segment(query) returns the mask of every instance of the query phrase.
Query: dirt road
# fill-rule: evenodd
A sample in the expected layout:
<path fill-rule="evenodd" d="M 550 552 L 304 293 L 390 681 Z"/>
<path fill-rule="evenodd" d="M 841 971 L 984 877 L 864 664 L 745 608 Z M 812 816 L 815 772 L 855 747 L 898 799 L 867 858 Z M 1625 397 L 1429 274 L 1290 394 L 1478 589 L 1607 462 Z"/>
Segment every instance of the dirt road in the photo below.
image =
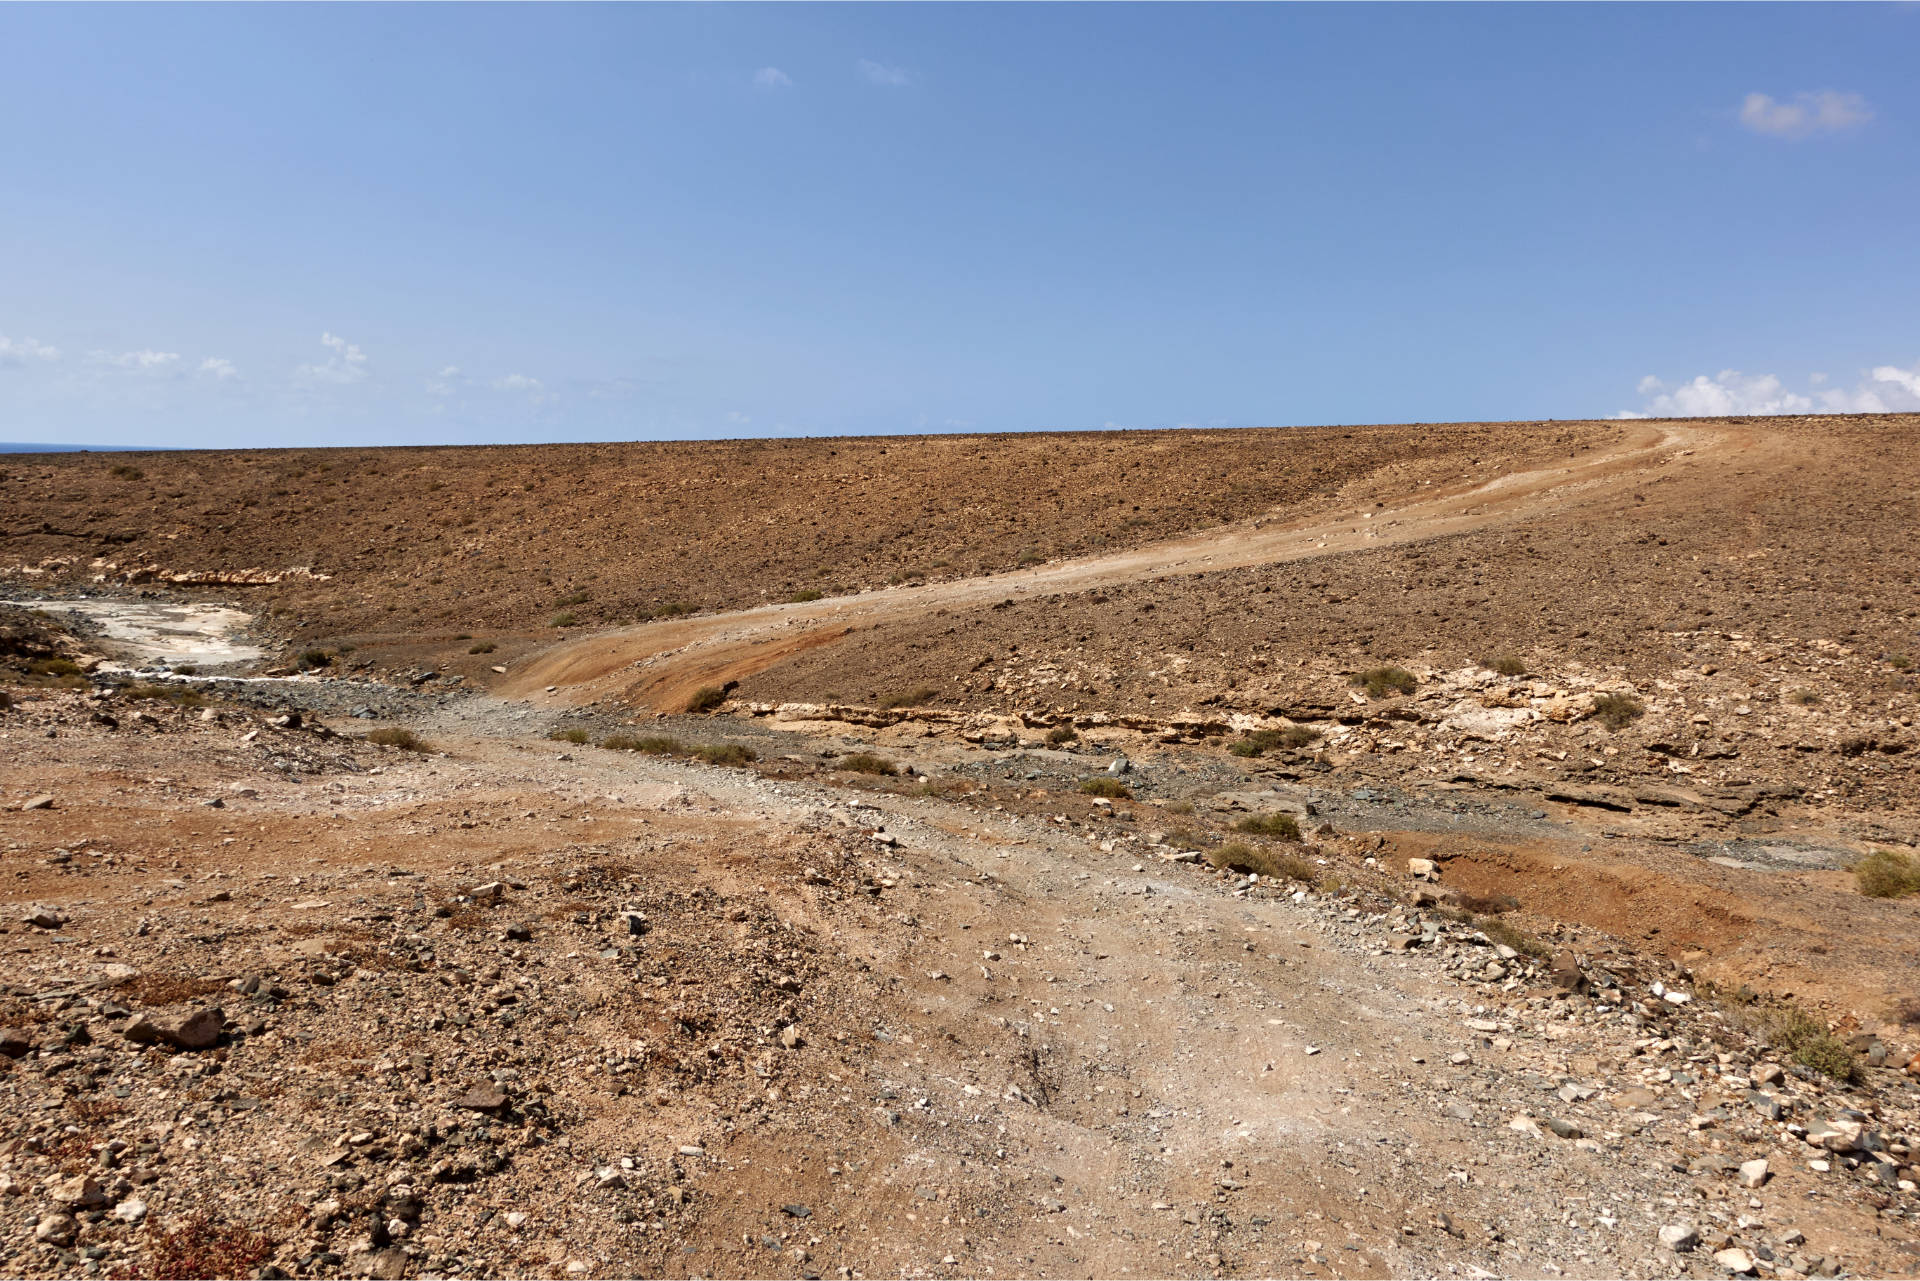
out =
<path fill-rule="evenodd" d="M 1082 558 L 1000 575 L 886 589 L 853 596 L 778 605 L 597 633 L 557 644 L 524 660 L 493 689 L 508 698 L 546 698 L 577 703 L 612 696 L 655 711 L 679 710 L 696 688 L 740 679 L 785 659 L 879 624 L 1005 599 L 1084 593 L 1139 580 L 1274 563 L 1417 541 L 1558 512 L 1647 482 L 1676 467 L 1701 465 L 1755 447 L 1755 437 L 1736 428 L 1667 423 L 1634 430 L 1619 447 L 1596 455 L 1577 454 L 1545 466 L 1443 491 L 1369 494 L 1365 506 L 1282 521 L 1258 520 L 1114 554 Z"/>
<path fill-rule="evenodd" d="M 553 1275 L 1665 1275 L 1695 1270 L 1658 1237 L 1675 1223 L 1792 1253 L 1798 1270 L 1908 1271 L 1907 1238 L 1847 1181 L 1807 1169 L 1799 1139 L 1745 1119 L 1751 1051 L 1716 1049 L 1712 1024 L 1645 995 L 1661 969 L 1610 956 L 1624 998 L 1554 993 L 1540 961 L 1502 952 L 1474 928 L 1381 896 L 1225 876 L 1151 844 L 1127 816 L 1016 814 L 935 797 L 873 793 L 528 739 L 514 717 L 483 738 L 431 726 L 445 755 L 417 758 L 236 720 L 181 720 L 129 736 L 86 724 L 83 709 L 13 782 L 54 788 L 55 806 L 6 816 L 14 847 L 64 851 L 20 866 L 7 896 L 63 918 L 13 942 L 9 996 L 39 1050 L 0 1080 L 17 1141 L 5 1162 L 38 1207 L 89 1142 L 117 1153 L 98 1181 L 117 1209 L 72 1228 L 40 1209 L 1 1244 L 8 1274 L 77 1273 L 81 1259 L 210 1264 L 164 1231 L 171 1224 L 300 1275 L 402 1275 L 457 1270 Z M 216 1057 L 144 1052 L 117 1028 L 115 999 L 165 1011 L 219 993 L 233 1024 Z M 1811 1122 L 1844 1105 L 1809 1079 L 1770 1087 Z M 1766 1190 L 1743 1189 L 1733 1167 L 1770 1157 Z M 1367 870 L 1328 851 L 1338 876 Z"/>

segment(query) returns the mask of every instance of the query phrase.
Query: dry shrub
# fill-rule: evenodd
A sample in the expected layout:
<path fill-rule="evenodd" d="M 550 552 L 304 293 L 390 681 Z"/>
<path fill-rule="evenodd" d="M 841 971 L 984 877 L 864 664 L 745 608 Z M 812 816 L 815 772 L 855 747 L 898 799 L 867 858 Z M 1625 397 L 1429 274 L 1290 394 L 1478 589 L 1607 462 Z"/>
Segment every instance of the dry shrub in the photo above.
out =
<path fill-rule="evenodd" d="M 704 686 L 695 690 L 684 710 L 689 713 L 704 713 L 714 711 L 726 702 L 727 694 L 722 688 L 711 686 Z"/>
<path fill-rule="evenodd" d="M 551 741 L 558 741 L 576 745 L 586 745 L 590 740 L 590 736 L 584 728 L 577 727 L 555 728 L 547 734 L 547 738 Z"/>
<path fill-rule="evenodd" d="M 1874 851 L 1853 867 L 1858 892 L 1866 896 L 1878 898 L 1898 898 L 1920 892 L 1920 861 L 1910 855 L 1891 850 L 1882 849 Z"/>
<path fill-rule="evenodd" d="M 1243 874 L 1256 874 L 1265 879 L 1285 879 L 1311 884 L 1315 882 L 1320 870 L 1306 859 L 1292 852 L 1283 852 L 1239 842 L 1234 842 L 1219 847 L 1208 854 L 1208 861 L 1215 867 Z"/>
<path fill-rule="evenodd" d="M 1274 812 L 1265 814 L 1250 815 L 1235 824 L 1235 830 L 1243 833 L 1296 842 L 1301 841 L 1301 833 L 1296 819 L 1291 813 Z"/>
<path fill-rule="evenodd" d="M 183 708 L 195 708 L 205 706 L 208 701 L 200 691 L 189 686 L 153 684 L 141 684 L 123 687 L 120 692 L 122 698 L 137 701 L 159 701 L 168 702 Z"/>
<path fill-rule="evenodd" d="M 190 1216 L 167 1231 L 147 1230 L 142 1273 L 156 1281 L 192 1281 L 199 1278 L 228 1278 L 248 1276 L 273 1255 L 277 1243 L 264 1233 L 220 1221 L 203 1211 Z"/>
<path fill-rule="evenodd" d="M 1302 748 L 1322 738 L 1321 731 L 1305 726 L 1295 725 L 1282 728 L 1253 731 L 1231 745 L 1229 749 L 1233 755 L 1247 758 L 1258 757 L 1271 750 Z"/>
<path fill-rule="evenodd" d="M 922 686 L 888 695 L 879 700 L 879 706 L 884 709 L 921 706 L 933 700 L 937 695 L 938 691 L 931 687 Z"/>
<path fill-rule="evenodd" d="M 364 741 L 377 745 L 392 747 L 405 751 L 419 753 L 429 753 L 434 750 L 431 744 L 417 736 L 413 731 L 402 727 L 383 727 L 367 734 Z"/>
<path fill-rule="evenodd" d="M 837 763 L 837 768 L 841 770 L 870 775 L 892 777 L 898 772 L 896 766 L 885 758 L 869 753 L 855 753 L 842 756 Z"/>
<path fill-rule="evenodd" d="M 1644 705 L 1630 694 L 1606 693 L 1598 696 L 1594 703 L 1594 716 L 1611 729 L 1620 730 L 1645 713 Z"/>
<path fill-rule="evenodd" d="M 1491 670 L 1500 675 L 1510 677 L 1518 677 L 1527 675 L 1527 664 L 1516 656 L 1503 655 L 1486 664 Z"/>
<path fill-rule="evenodd" d="M 1488 895 L 1472 894 L 1462 894 L 1455 901 L 1459 909 L 1473 915 L 1497 916 L 1505 912 L 1518 909 L 1521 905 L 1518 899 L 1509 894 Z"/>
<path fill-rule="evenodd" d="M 1536 937 L 1497 919 L 1483 919 L 1476 922 L 1478 929 L 1495 943 L 1504 945 L 1523 955 L 1543 960 L 1551 954 L 1550 949 Z"/>
<path fill-rule="evenodd" d="M 1395 693 L 1406 695 L 1413 693 L 1416 686 L 1416 679 L 1410 672 L 1396 666 L 1386 666 L 1367 670 L 1356 674 L 1350 683 L 1364 689 L 1370 698 L 1382 698 Z"/>
<path fill-rule="evenodd" d="M 757 753 L 741 744 L 704 744 L 695 749 L 694 754 L 702 762 L 714 765 L 737 766 L 745 765 L 757 760 Z"/>
<path fill-rule="evenodd" d="M 787 598 L 788 603 L 806 603 L 820 600 L 825 595 L 821 590 L 808 588 L 797 591 Z"/>
<path fill-rule="evenodd" d="M 1071 726 L 1061 725 L 1051 729 L 1046 736 L 1046 740 L 1049 744 L 1058 745 L 1074 742 L 1078 737 L 1077 731 Z"/>
<path fill-rule="evenodd" d="M 146 972 L 116 984 L 118 992 L 146 1006 L 155 1007 L 178 1004 L 225 990 L 225 984 L 220 980 L 174 973 Z"/>
<path fill-rule="evenodd" d="M 1077 789 L 1084 794 L 1112 799 L 1131 799 L 1131 793 L 1126 784 L 1111 776 L 1097 776 L 1082 780 Z"/>
<path fill-rule="evenodd" d="M 84 1124 L 96 1124 L 114 1119 L 126 1114 L 128 1109 L 125 1103 L 113 1097 L 82 1098 L 69 1096 L 66 1100 L 66 1107 L 75 1116 L 76 1120 Z"/>
<path fill-rule="evenodd" d="M 1824 1022 L 1806 1011 L 1789 1003 L 1760 1010 L 1761 1030 L 1771 1043 L 1791 1056 L 1794 1061 L 1837 1082 L 1847 1083 L 1858 1079 L 1860 1071 L 1859 1061 L 1851 1048 L 1828 1030 Z"/>
<path fill-rule="evenodd" d="M 371 1048 L 364 1043 L 350 1040 L 334 1039 L 309 1041 L 298 1053 L 295 1060 L 305 1065 L 328 1068 L 339 1074 L 354 1074 L 358 1072 L 358 1064 L 374 1057 Z"/>
<path fill-rule="evenodd" d="M 467 652 L 471 655 L 481 655 L 493 653 L 497 647 L 490 641 L 482 641 L 471 646 Z"/>

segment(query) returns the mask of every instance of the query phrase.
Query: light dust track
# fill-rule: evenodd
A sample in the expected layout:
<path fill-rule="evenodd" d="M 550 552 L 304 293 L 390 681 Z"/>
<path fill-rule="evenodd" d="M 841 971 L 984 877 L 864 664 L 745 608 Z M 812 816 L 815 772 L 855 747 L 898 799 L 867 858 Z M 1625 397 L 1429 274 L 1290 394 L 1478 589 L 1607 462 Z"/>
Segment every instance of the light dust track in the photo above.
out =
<path fill-rule="evenodd" d="M 1571 456 L 1465 488 L 1403 495 L 1399 501 L 1371 510 L 1276 521 L 1244 522 L 1120 552 L 1058 562 L 1028 570 L 803 602 L 765 605 L 739 611 L 612 630 L 571 639 L 537 653 L 493 689 L 500 696 L 582 703 L 611 696 L 651 710 L 678 711 L 696 687 L 745 678 L 794 655 L 873 626 L 958 607 L 977 607 L 1015 596 L 1033 598 L 1090 591 L 1156 578 L 1244 568 L 1398 545 L 1524 521 L 1605 497 L 1680 465 L 1699 465 L 1752 450 L 1763 441 L 1737 426 L 1658 423 L 1635 429 L 1618 447 L 1592 456 Z"/>

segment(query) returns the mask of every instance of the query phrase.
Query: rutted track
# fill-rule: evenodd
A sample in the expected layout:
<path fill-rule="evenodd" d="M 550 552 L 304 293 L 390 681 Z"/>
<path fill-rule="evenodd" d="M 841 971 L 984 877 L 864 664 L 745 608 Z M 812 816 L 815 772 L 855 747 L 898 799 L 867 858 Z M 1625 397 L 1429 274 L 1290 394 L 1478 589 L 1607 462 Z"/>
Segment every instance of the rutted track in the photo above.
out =
<path fill-rule="evenodd" d="M 1642 428 L 1620 448 L 1592 457 L 1576 456 L 1473 486 L 1437 493 L 1415 493 L 1374 509 L 1292 522 L 1255 521 L 1109 555 L 1070 560 L 1012 573 L 752 609 L 598 633 L 561 643 L 535 656 L 494 688 L 503 697 L 544 698 L 581 702 L 612 696 L 652 710 L 677 710 L 695 688 L 763 671 L 789 656 L 884 622 L 955 608 L 977 607 L 1011 596 L 1038 597 L 1091 591 L 1147 579 L 1242 568 L 1403 544 L 1512 522 L 1606 498 L 1660 471 L 1745 452 L 1760 443 L 1753 434 L 1734 427 L 1665 423 Z"/>

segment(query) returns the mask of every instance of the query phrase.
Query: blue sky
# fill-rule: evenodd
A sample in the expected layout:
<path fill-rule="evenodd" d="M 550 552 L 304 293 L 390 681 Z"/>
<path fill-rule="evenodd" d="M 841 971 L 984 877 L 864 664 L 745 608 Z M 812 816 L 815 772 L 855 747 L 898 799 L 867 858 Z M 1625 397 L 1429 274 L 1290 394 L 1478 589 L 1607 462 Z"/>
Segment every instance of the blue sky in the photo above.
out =
<path fill-rule="evenodd" d="M 168 6 L 0 5 L 0 439 L 195 446 L 607 439 L 1125 426 L 1244 425 L 1920 407 L 1920 6 L 485 5 Z"/>

